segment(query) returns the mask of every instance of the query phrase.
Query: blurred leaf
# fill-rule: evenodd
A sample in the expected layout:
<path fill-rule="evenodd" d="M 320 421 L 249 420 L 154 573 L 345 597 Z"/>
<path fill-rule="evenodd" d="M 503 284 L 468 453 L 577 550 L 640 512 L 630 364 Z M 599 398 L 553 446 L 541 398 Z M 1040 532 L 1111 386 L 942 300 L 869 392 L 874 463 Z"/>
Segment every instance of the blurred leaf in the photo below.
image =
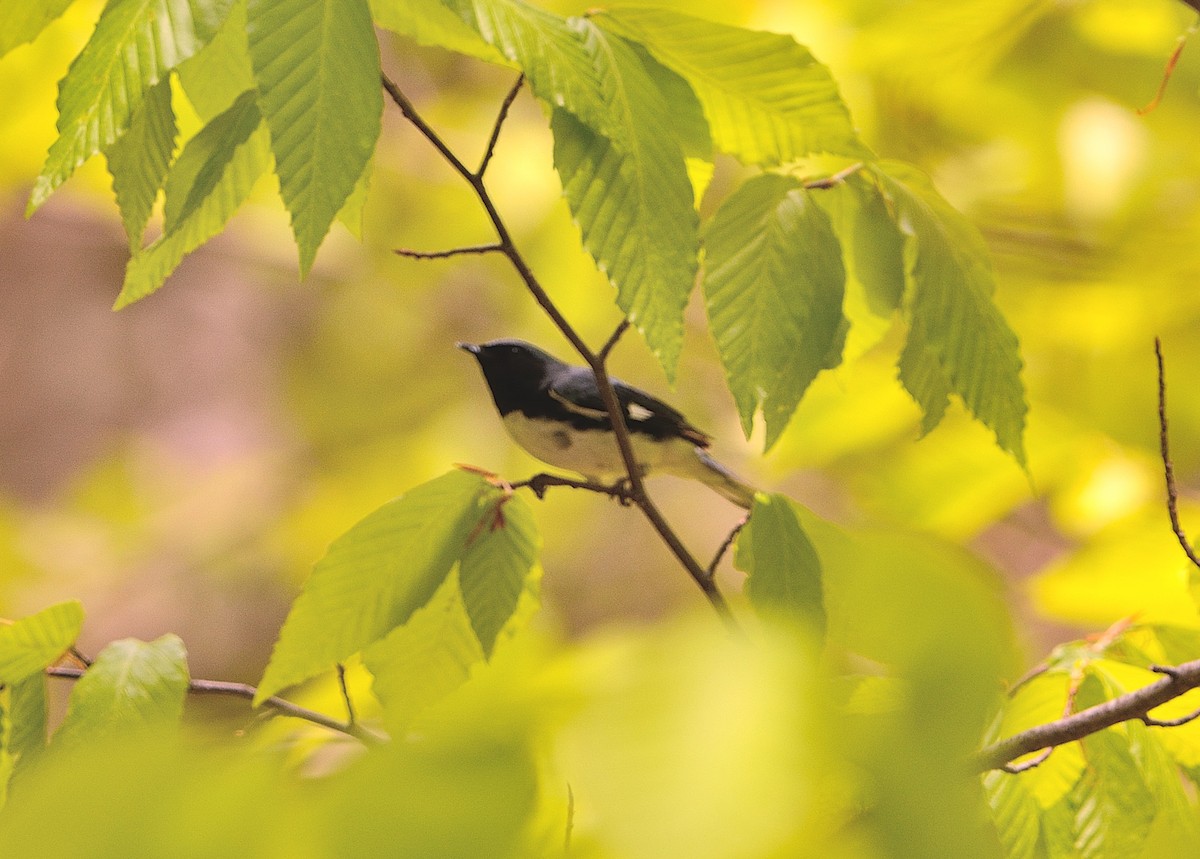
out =
<path fill-rule="evenodd" d="M 460 18 L 444 5 L 426 0 L 370 0 L 371 13 L 376 25 L 411 38 L 420 45 L 438 47 L 498 64 L 511 65 L 500 52 L 485 41 Z"/>
<path fill-rule="evenodd" d="M 35 40 L 41 32 L 64 13 L 75 0 L 0 0 L 0 19 L 5 23 L 0 29 L 0 58 L 9 53 L 13 48 Z"/>
<path fill-rule="evenodd" d="M 960 395 L 971 413 L 994 432 L 999 445 L 1025 466 L 1023 434 L 1027 407 L 1020 375 L 1021 364 L 1016 337 L 991 300 L 995 285 L 985 245 L 977 230 L 939 195 L 927 178 L 912 167 L 898 162 L 877 162 L 870 169 L 893 210 L 897 225 L 906 238 L 905 260 L 911 290 L 905 308 L 910 320 L 910 342 L 902 380 L 922 407 L 935 412 L 944 407 L 942 390 L 931 368 L 935 365 L 952 391 Z"/>
<path fill-rule="evenodd" d="M 1005 738 L 1037 725 L 1048 723 L 1062 717 L 1066 708 L 1070 680 L 1066 673 L 1049 670 L 1027 680 L 1004 702 L 998 725 L 986 735 L 989 742 Z M 1017 776 L 1042 809 L 1046 809 L 1061 801 L 1077 782 L 1085 766 L 1079 745 L 1073 743 L 1059 747 L 1042 764 Z M 1028 759 L 1023 757 L 1018 763 Z"/>
<path fill-rule="evenodd" d="M 735 566 L 748 574 L 746 593 L 759 614 L 776 615 L 797 621 L 818 634 L 823 634 L 826 622 L 820 561 L 797 518 L 796 504 L 781 494 L 767 495 L 758 493 L 749 520 L 737 537 Z"/>
<path fill-rule="evenodd" d="M 174 152 L 177 130 L 171 104 L 170 80 L 166 78 L 149 88 L 145 99 L 134 114 L 129 130 L 106 151 L 107 163 L 113 178 L 113 186 L 131 248 L 134 253 L 140 248 L 144 231 L 159 191 L 166 179 Z"/>
<path fill-rule="evenodd" d="M 378 508 L 336 540 L 318 564 L 290 611 L 258 689 L 255 703 L 330 668 L 405 623 L 415 610 L 428 603 L 461 555 L 472 532 L 490 512 L 501 492 L 477 475 L 456 469 Z"/>
<path fill-rule="evenodd" d="M 681 146 L 673 128 L 673 110 L 629 44 L 586 21 L 572 22 L 583 34 L 582 46 L 593 64 L 609 118 L 610 135 L 602 135 L 563 109 L 553 111 L 554 159 L 571 212 L 582 229 L 584 245 L 618 290 L 617 302 L 644 337 L 671 379 L 682 347 L 683 311 L 694 283 L 698 253 L 698 220 Z"/>
<path fill-rule="evenodd" d="M 1170 756 L 1164 743 L 1165 735 L 1174 729 L 1153 729 L 1134 719 L 1125 725 L 1130 744 L 1130 749 L 1147 787 L 1153 795 L 1153 807 L 1156 811 L 1155 822 L 1164 822 L 1173 828 L 1179 840 L 1189 844 L 1200 843 L 1200 826 L 1195 809 L 1185 790 L 1178 765 Z"/>
<path fill-rule="evenodd" d="M 469 544 L 461 558 L 459 576 L 463 604 L 485 656 L 490 658 L 498 635 L 511 618 L 534 570 L 540 551 L 541 541 L 529 505 L 520 497 L 512 496 L 498 501 L 491 522 L 484 520 L 482 529 Z"/>
<path fill-rule="evenodd" d="M 6 705 L 0 708 L 0 780 L 0 809 L 5 803 L 5 797 L 13 782 L 39 760 L 46 747 L 48 718 L 47 679 L 43 674 L 31 676 L 0 690 L 0 701 Z"/>
<path fill-rule="evenodd" d="M 0 625 L 0 685 L 14 684 L 40 673 L 47 667 L 55 663 L 77 639 L 83 622 L 82 604 L 73 600 L 54 605 L 7 625 Z"/>
<path fill-rule="evenodd" d="M 175 725 L 181 718 L 189 681 L 185 647 L 176 635 L 165 635 L 150 643 L 129 639 L 115 641 L 103 649 L 72 690 L 65 719 L 54 736 L 52 747 L 56 750 L 77 748 L 123 732 Z"/>
<path fill-rule="evenodd" d="M 226 111 L 213 120 L 185 145 L 167 178 L 165 207 L 166 233 L 132 256 L 127 265 L 124 284 L 115 305 L 118 310 L 150 294 L 159 288 L 187 254 L 218 233 L 249 194 L 258 178 L 266 171 L 269 161 L 267 134 L 256 107 L 254 91 L 247 91 Z"/>
<path fill-rule="evenodd" d="M 292 226 L 299 249 L 301 276 L 306 275 L 332 222 L 353 191 L 373 152 L 380 132 L 382 102 L 378 48 L 366 0 L 249 0 L 247 28 L 251 58 L 259 88 L 258 106 L 269 127 L 282 198 L 292 217 Z"/>
<path fill-rule="evenodd" d="M 840 347 L 844 274 L 840 247 L 827 217 L 795 178 L 771 174 L 749 180 L 723 203 L 705 232 L 706 261 L 703 285 L 710 322 L 747 437 L 756 411 L 761 407 L 766 425 L 766 448 L 770 448 L 785 428 L 809 384 L 821 369 L 839 363 L 841 356 L 831 357 Z"/>
<path fill-rule="evenodd" d="M 667 9 L 626 7 L 603 12 L 597 17 L 603 26 L 643 44 L 659 62 L 683 76 L 691 85 L 704 108 L 716 147 L 750 164 L 772 165 L 792 161 L 811 152 L 827 152 L 865 158 L 867 150 L 859 141 L 830 72 L 790 36 L 755 31 L 714 23 Z"/>
<path fill-rule="evenodd" d="M 1007 859 L 1037 859 L 1044 854 L 1038 850 L 1040 807 L 1019 776 L 992 769 L 982 777 L 992 818 L 1005 849 Z"/>
<path fill-rule="evenodd" d="M 114 144 L 125 132 L 149 88 L 167 77 L 170 70 L 200 50 L 217 31 L 233 0 L 112 0 L 106 5 L 93 34 L 60 85 L 58 130 L 59 136 L 50 148 L 44 168 L 36 180 L 26 212 L 31 215 L 86 159 Z"/>
<path fill-rule="evenodd" d="M 203 121 L 208 122 L 231 108 L 233 103 L 244 93 L 257 87 L 250 59 L 246 27 L 246 0 L 234 0 L 224 23 L 215 35 L 204 48 L 179 66 L 176 72 L 186 94 Z"/>
<path fill-rule="evenodd" d="M 472 667 L 484 661 L 484 654 L 464 606 L 457 576 L 451 573 L 442 583 L 426 604 L 416 610 L 406 622 L 366 648 L 363 653 L 363 662 L 374 677 L 372 689 L 384 706 L 384 720 L 393 735 L 402 736 L 419 713 L 457 689 L 470 677 Z"/>

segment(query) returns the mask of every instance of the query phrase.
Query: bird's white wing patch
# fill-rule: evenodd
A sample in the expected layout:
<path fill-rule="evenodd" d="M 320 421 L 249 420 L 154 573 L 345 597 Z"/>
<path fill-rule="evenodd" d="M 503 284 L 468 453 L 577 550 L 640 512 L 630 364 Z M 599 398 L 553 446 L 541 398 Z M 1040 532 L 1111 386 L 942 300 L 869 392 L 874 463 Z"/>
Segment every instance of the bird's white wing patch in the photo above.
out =
<path fill-rule="evenodd" d="M 647 408 L 636 403 L 629 403 L 627 409 L 628 418 L 635 421 L 644 421 L 654 416 L 653 412 Z"/>
<path fill-rule="evenodd" d="M 607 419 L 608 414 L 605 410 L 588 408 L 573 402 L 552 389 L 550 389 L 549 394 L 552 398 L 564 406 L 568 411 L 583 416 L 599 420 Z"/>

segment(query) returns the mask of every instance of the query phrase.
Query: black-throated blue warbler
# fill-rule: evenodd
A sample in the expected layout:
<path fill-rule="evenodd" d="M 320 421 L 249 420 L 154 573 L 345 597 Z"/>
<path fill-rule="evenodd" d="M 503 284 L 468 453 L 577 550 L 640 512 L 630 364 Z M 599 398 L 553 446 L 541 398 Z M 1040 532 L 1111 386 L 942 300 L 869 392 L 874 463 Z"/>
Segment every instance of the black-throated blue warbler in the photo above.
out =
<path fill-rule="evenodd" d="M 609 418 L 590 368 L 569 365 L 527 342 L 504 338 L 481 344 L 458 343 L 458 347 L 473 354 L 480 364 L 496 406 L 511 437 L 530 454 L 548 464 L 577 472 L 597 483 L 610 483 L 626 474 Z M 618 402 L 622 405 L 635 459 L 644 474 L 666 473 L 698 480 L 747 510 L 752 506 L 755 491 L 707 453 L 711 438 L 688 422 L 680 412 L 647 393 L 610 377 Z"/>

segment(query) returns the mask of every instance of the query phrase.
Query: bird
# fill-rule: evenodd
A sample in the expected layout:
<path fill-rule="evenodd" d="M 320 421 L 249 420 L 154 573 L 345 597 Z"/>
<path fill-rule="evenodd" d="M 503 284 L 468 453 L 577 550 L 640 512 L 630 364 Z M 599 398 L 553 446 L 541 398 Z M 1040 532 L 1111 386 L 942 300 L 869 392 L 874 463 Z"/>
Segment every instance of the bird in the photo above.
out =
<path fill-rule="evenodd" d="M 476 357 L 507 432 L 520 447 L 546 464 L 580 473 L 591 482 L 608 485 L 628 476 L 592 369 L 568 364 L 533 345 L 518 339 L 500 339 L 478 344 L 460 342 L 455 345 Z M 712 438 L 691 424 L 679 411 L 646 392 L 612 377 L 608 378 L 622 408 L 635 460 L 643 475 L 665 473 L 698 480 L 740 507 L 751 509 L 756 491 L 708 453 Z"/>

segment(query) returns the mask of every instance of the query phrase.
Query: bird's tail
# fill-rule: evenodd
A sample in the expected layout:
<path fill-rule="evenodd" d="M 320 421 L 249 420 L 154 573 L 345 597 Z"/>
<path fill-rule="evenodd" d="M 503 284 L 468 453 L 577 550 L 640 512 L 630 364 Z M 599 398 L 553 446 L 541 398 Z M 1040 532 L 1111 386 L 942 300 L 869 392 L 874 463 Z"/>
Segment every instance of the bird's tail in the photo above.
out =
<path fill-rule="evenodd" d="M 711 488 L 733 503 L 748 510 L 752 508 L 756 490 L 743 482 L 729 469 L 717 461 L 702 448 L 698 447 L 694 449 L 700 466 L 690 474 Z"/>

